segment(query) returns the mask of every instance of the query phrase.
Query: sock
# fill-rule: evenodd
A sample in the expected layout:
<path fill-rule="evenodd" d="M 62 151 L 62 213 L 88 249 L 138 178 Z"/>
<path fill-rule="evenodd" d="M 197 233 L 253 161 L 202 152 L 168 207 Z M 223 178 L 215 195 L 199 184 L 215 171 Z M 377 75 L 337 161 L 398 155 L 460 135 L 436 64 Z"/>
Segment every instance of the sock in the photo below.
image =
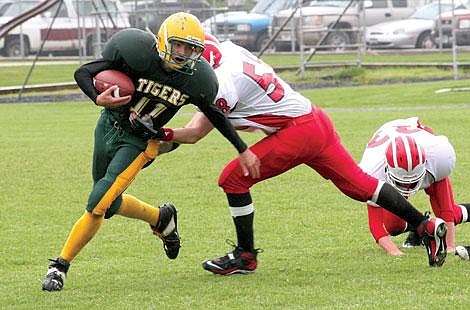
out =
<path fill-rule="evenodd" d="M 412 205 L 392 186 L 388 183 L 384 183 L 378 195 L 376 203 L 385 209 L 405 220 L 413 227 L 418 227 L 419 225 L 426 217 Z"/>
<path fill-rule="evenodd" d="M 91 240 L 98 230 L 103 222 L 104 216 L 93 215 L 86 211 L 77 221 L 72 228 L 72 229 L 60 254 L 61 258 L 70 263 L 89 241 Z"/>
<path fill-rule="evenodd" d="M 148 223 L 152 226 L 154 226 L 158 223 L 159 215 L 159 209 L 153 206 L 142 201 L 131 195 L 123 194 L 123 199 L 120 207 L 117 211 L 116 214 L 130 218 L 140 219 Z"/>
<path fill-rule="evenodd" d="M 245 216 L 233 217 L 233 219 L 236 229 L 238 245 L 246 251 L 252 252 L 254 249 L 254 235 L 253 230 L 254 212 Z"/>
<path fill-rule="evenodd" d="M 238 246 L 242 248 L 246 251 L 254 251 L 254 234 L 253 230 L 254 214 L 254 209 L 250 193 L 249 192 L 242 194 L 231 194 L 227 193 L 227 197 L 229 204 L 230 211 L 233 219 L 236 230 Z"/>

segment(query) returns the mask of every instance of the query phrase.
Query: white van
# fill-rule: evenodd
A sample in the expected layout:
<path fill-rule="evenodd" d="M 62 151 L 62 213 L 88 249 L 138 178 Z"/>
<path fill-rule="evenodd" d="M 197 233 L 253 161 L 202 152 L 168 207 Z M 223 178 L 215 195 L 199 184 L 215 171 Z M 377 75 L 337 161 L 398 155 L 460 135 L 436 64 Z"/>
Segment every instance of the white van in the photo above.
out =
<path fill-rule="evenodd" d="M 358 5 L 362 2 L 364 8 L 365 26 L 376 24 L 380 22 L 402 19 L 408 17 L 419 7 L 432 0 L 366 0 L 362 1 L 338 0 L 314 0 L 305 2 L 302 8 L 296 12 L 294 16 L 284 29 L 280 31 L 275 41 L 275 46 L 276 50 L 282 50 L 289 49 L 294 46 L 298 49 L 301 35 L 305 46 L 315 46 L 324 35 L 330 26 L 332 27 L 340 15 L 345 12 L 339 21 L 335 28 L 336 30 L 330 32 L 323 45 L 343 47 L 357 42 L 358 28 L 361 24 L 362 19 Z M 284 10 L 279 12 L 273 17 L 272 28 L 272 34 L 276 33 L 285 22 L 292 14 L 293 10 Z"/>
<path fill-rule="evenodd" d="M 58 51 L 78 51 L 81 47 L 87 55 L 95 55 L 95 47 L 99 48 L 100 42 L 104 42 L 116 31 L 129 27 L 128 16 L 119 0 L 94 1 L 90 0 L 63 0 L 38 15 L 34 16 L 12 30 L 0 39 L 0 51 L 5 56 L 22 56 L 22 50 L 25 55 L 38 52 L 44 42 L 42 51 L 47 53 Z M 0 27 L 20 14 L 30 10 L 42 2 L 38 0 L 1 0 L 0 5 Z"/>

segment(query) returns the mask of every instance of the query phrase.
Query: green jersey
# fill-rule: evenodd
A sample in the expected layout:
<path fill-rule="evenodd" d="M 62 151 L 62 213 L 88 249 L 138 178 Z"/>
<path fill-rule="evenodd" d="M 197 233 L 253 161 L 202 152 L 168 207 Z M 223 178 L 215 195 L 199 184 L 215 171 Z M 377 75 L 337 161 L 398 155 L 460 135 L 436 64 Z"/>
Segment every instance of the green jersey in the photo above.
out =
<path fill-rule="evenodd" d="M 198 107 L 208 118 L 217 129 L 236 147 L 239 152 L 243 152 L 247 147 L 224 116 L 213 103 L 218 89 L 218 85 L 216 76 L 208 62 L 203 59 L 197 62 L 193 75 L 182 74 L 176 71 L 164 71 L 163 66 L 163 60 L 158 56 L 155 37 L 151 34 L 141 30 L 129 28 L 116 33 L 107 43 L 103 51 L 102 58 L 80 67 L 75 74 L 75 79 L 82 90 L 95 102 L 98 94 L 93 85 L 93 78 L 98 72 L 108 69 L 113 69 L 121 71 L 127 75 L 133 80 L 136 90 L 129 104 L 115 109 L 108 109 L 114 121 L 118 122 L 121 127 L 132 132 L 129 120 L 130 111 L 136 111 L 140 116 L 148 115 L 152 117 L 154 128 L 158 129 L 166 124 L 177 112 L 183 105 L 192 104 Z"/>

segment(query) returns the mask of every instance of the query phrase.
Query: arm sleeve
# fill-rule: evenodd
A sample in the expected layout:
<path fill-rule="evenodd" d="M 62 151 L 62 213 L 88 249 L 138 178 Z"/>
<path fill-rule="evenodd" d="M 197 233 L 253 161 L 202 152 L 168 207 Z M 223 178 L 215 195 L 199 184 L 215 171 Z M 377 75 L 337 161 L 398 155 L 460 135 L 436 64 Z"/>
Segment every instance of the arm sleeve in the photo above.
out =
<path fill-rule="evenodd" d="M 237 133 L 235 129 L 229 121 L 223 114 L 220 110 L 217 109 L 215 105 L 211 104 L 205 104 L 198 106 L 201 111 L 209 120 L 216 129 L 228 140 L 232 143 L 239 153 L 243 153 L 247 148 L 247 146 Z"/>
<path fill-rule="evenodd" d="M 455 222 L 454 217 L 453 207 L 455 203 L 449 177 L 447 177 L 442 180 L 434 183 L 429 187 L 424 190 L 429 197 L 432 209 L 436 217 L 440 217 L 447 222 Z"/>
<path fill-rule="evenodd" d="M 385 236 L 389 235 L 385 229 L 383 225 L 382 210 L 382 208 L 378 207 L 370 206 L 372 205 L 367 204 L 368 214 L 369 228 L 372 235 L 376 242 L 381 238 Z"/>
<path fill-rule="evenodd" d="M 74 78 L 78 85 L 82 91 L 84 93 L 96 104 L 96 98 L 98 94 L 93 84 L 93 77 L 99 72 L 107 69 L 111 69 L 111 63 L 101 59 L 95 61 L 85 64 L 81 66 L 76 70 L 74 74 Z"/>

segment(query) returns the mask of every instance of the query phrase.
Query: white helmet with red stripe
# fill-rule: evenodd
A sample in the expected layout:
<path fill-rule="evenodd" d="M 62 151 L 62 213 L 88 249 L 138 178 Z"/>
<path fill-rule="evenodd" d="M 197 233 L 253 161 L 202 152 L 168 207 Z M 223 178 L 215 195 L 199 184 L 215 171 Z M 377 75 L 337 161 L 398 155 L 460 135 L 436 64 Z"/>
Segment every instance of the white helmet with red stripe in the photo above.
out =
<path fill-rule="evenodd" d="M 391 141 L 386 150 L 386 160 L 387 164 L 386 171 L 386 181 L 396 188 L 402 195 L 408 198 L 419 190 L 426 174 L 426 160 L 424 151 L 421 145 L 420 146 L 412 136 L 397 136 Z"/>
<path fill-rule="evenodd" d="M 214 69 L 218 67 L 220 65 L 222 57 L 222 53 L 221 53 L 218 39 L 213 36 L 209 34 L 205 34 L 205 49 L 202 54 L 202 58 L 203 56 L 210 64 Z"/>

